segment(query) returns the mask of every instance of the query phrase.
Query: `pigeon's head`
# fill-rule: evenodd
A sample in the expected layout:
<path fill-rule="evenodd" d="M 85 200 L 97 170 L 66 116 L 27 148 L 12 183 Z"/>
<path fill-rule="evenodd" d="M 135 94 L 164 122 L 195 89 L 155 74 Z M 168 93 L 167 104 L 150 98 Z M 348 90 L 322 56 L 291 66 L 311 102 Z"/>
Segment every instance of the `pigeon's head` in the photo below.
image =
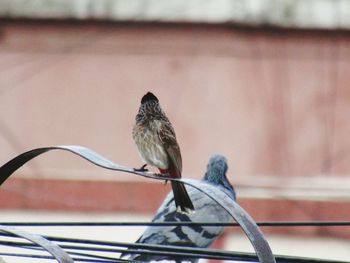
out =
<path fill-rule="evenodd" d="M 235 197 L 234 190 L 232 186 L 228 180 L 226 176 L 226 173 L 228 169 L 227 159 L 223 155 L 217 154 L 211 157 L 207 166 L 207 170 L 205 176 L 204 175 L 204 180 L 212 184 L 221 186 L 233 193 L 234 199 Z"/>

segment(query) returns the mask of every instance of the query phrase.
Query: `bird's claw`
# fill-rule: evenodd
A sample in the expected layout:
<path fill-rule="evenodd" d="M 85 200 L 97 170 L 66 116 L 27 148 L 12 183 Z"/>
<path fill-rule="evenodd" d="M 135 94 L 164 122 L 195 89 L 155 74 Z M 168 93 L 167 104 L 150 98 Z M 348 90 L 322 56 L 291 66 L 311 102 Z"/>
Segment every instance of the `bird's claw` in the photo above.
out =
<path fill-rule="evenodd" d="M 156 173 L 155 176 L 160 177 L 168 177 L 171 176 L 167 173 Z M 165 186 L 167 184 L 168 180 L 169 179 L 165 179 Z"/>
<path fill-rule="evenodd" d="M 149 170 L 145 168 L 147 165 L 148 164 L 145 164 L 143 165 L 139 168 L 133 168 L 134 171 L 141 172 L 148 172 Z"/>

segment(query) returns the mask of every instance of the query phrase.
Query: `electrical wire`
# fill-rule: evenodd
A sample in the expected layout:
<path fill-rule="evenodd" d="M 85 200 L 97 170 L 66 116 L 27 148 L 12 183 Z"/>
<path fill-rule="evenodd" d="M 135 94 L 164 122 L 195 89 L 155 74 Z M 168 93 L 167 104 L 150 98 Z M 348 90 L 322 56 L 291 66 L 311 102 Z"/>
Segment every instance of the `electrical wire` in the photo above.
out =
<path fill-rule="evenodd" d="M 66 252 L 71 254 L 75 253 L 81 256 L 95 256 L 90 254 L 72 252 L 71 250 L 82 250 L 94 252 L 113 252 L 118 253 L 126 251 L 122 247 L 128 248 L 128 253 L 132 254 L 149 255 L 157 255 L 178 256 L 192 258 L 198 258 L 224 260 L 238 260 L 242 262 L 259 262 L 255 253 L 230 252 L 226 252 L 219 250 L 195 248 L 190 247 L 170 246 L 158 245 L 140 244 L 116 242 L 71 238 L 47 236 L 43 236 L 47 239 L 55 242 L 64 243 L 59 245 L 61 248 L 70 249 Z M 329 260 L 293 256 L 275 255 L 275 257 L 278 263 L 349 263 L 349 261 Z M 0 241 L 0 245 L 12 245 L 18 247 L 37 247 L 37 245 L 24 242 Z M 92 262 L 112 262 L 108 259 L 96 259 L 93 261 L 86 259 L 78 258 L 79 261 Z M 130 261 L 122 261 L 119 259 L 113 259 L 113 262 L 132 262 Z M 14 237 L 12 234 L 1 233 L 2 236 L 9 236 Z M 67 245 L 67 243 L 75 244 L 73 245 Z"/>
<path fill-rule="evenodd" d="M 178 246 L 171 246 L 143 244 L 126 243 L 122 242 L 117 242 L 94 240 L 80 239 L 60 237 L 47 236 L 43 236 L 45 239 L 56 242 L 79 244 L 90 245 L 95 245 L 111 247 L 120 247 L 119 249 L 115 248 L 113 250 L 113 252 L 125 252 L 125 249 L 120 248 L 128 248 L 128 253 L 132 253 L 153 255 L 157 255 L 178 256 L 192 258 L 198 258 L 228 260 L 246 258 L 253 260 L 257 258 L 255 254 L 249 255 L 248 256 L 241 253 L 235 252 L 229 252 L 218 250 L 211 250 L 198 248 Z M 0 235 L 4 236 L 18 238 L 10 234 L 4 233 L 0 233 Z M 60 247 L 64 248 L 64 245 L 59 244 Z M 94 249 L 96 252 L 96 247 Z M 9 244 L 8 242 L 5 244 Z"/>
<path fill-rule="evenodd" d="M 66 245 L 61 245 L 60 247 L 68 250 L 65 251 L 70 255 L 80 256 L 97 259 L 102 260 L 106 260 L 106 262 L 115 262 L 116 258 L 109 257 L 86 253 L 81 253 L 72 251 L 70 250 L 75 250 L 95 252 L 115 252 L 119 253 L 120 251 L 116 251 L 112 249 L 105 248 L 99 247 L 86 246 Z M 29 243 L 27 242 L 5 241 L 0 241 L 0 245 L 13 247 L 26 249 L 40 251 L 45 251 L 43 248 L 36 244 Z M 129 262 L 129 260 L 121 260 L 124 262 Z"/>
<path fill-rule="evenodd" d="M 4 253 L 0 252 L 0 256 L 7 257 L 21 257 L 28 258 L 43 259 L 47 259 L 56 260 L 51 256 L 39 255 L 35 254 L 31 254 L 13 253 Z M 114 262 L 112 263 L 121 262 L 130 262 L 132 261 L 127 261 L 116 259 L 114 261 L 106 260 L 88 259 L 83 258 L 73 257 L 74 262 L 86 262 L 103 263 L 107 263 Z"/>
<path fill-rule="evenodd" d="M 179 222 L 177 221 L 171 222 L 166 222 L 0 222 L 0 225 L 11 226 L 39 227 L 57 226 L 64 227 L 74 227 L 78 226 L 85 227 L 89 226 L 98 227 L 112 226 L 119 227 L 123 227 L 128 226 L 132 227 L 151 226 L 157 226 L 161 227 L 172 226 L 214 226 L 235 227 L 239 227 L 239 224 L 234 222 L 232 223 L 210 222 Z M 350 221 L 261 221 L 256 224 L 261 227 L 311 227 L 309 226 L 318 227 L 331 227 L 350 226 Z"/>
<path fill-rule="evenodd" d="M 117 242 L 94 240 L 80 239 L 60 237 L 43 236 L 45 239 L 56 242 L 71 243 L 77 244 L 78 243 L 86 245 L 96 245 L 112 247 L 120 247 L 128 248 L 128 253 L 132 254 L 133 253 L 141 254 L 154 255 L 178 256 L 192 258 L 216 259 L 219 260 L 237 260 L 253 262 L 257 262 L 257 257 L 254 253 L 248 254 L 237 252 L 230 252 L 218 250 L 187 247 L 179 246 L 140 244 Z M 4 233 L 0 233 L 0 235 L 12 237 L 17 238 L 11 234 Z M 116 249 L 114 248 L 114 252 L 125 252 L 125 249 Z M 64 245 L 59 244 L 60 247 L 64 248 Z"/>

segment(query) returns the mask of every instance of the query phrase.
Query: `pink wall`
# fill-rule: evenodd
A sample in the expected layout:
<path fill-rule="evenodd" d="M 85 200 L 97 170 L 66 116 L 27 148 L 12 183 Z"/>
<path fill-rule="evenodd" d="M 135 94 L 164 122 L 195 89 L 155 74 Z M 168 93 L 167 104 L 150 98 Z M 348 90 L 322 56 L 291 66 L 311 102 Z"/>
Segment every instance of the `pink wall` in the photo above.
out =
<path fill-rule="evenodd" d="M 0 30 L 0 162 L 3 163 L 15 155 L 34 147 L 62 144 L 78 144 L 94 149 L 112 160 L 130 166 L 139 166 L 141 162 L 131 137 L 131 130 L 142 94 L 150 90 L 157 94 L 175 128 L 183 156 L 185 177 L 201 178 L 209 156 L 214 153 L 222 153 L 228 156 L 233 183 L 247 180 L 254 184 L 254 177 L 263 175 L 276 177 L 326 175 L 337 176 L 350 175 L 350 87 L 350 37 L 347 33 L 253 30 L 202 26 L 112 25 L 108 24 L 28 23 L 2 23 Z M 101 170 L 65 153 L 51 153 L 33 161 L 18 173 L 39 177 L 136 178 L 132 175 L 116 174 Z"/>

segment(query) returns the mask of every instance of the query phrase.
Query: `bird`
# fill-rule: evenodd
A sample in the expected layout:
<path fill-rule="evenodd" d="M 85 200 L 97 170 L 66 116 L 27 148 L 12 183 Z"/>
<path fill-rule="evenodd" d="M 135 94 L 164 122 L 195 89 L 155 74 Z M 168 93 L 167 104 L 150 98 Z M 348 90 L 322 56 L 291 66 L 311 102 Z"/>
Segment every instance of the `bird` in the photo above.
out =
<path fill-rule="evenodd" d="M 182 159 L 179 145 L 177 141 L 174 129 L 168 118 L 160 105 L 158 98 L 152 92 L 148 92 L 141 98 L 141 105 L 135 119 L 135 123 L 132 131 L 132 135 L 142 159 L 145 163 L 142 167 L 135 170 L 143 171 L 147 165 L 150 165 L 158 168 L 161 175 L 177 179 L 181 178 L 182 170 Z M 191 213 L 194 211 L 194 207 L 183 183 L 176 181 L 171 181 L 171 184 L 175 199 L 176 206 L 178 212 Z"/>
<path fill-rule="evenodd" d="M 224 226 L 197 226 L 149 226 L 136 242 L 140 244 L 165 245 L 173 245 L 190 247 L 205 248 L 209 247 L 224 231 Z M 176 213 L 176 208 L 174 202 L 174 195 L 170 192 L 164 200 L 153 219 L 152 222 L 218 222 L 227 223 L 232 222 L 232 218 L 230 214 L 214 201 L 202 192 L 192 187 L 186 185 L 186 187 L 195 207 L 196 212 L 192 214 L 186 214 Z M 223 202 L 230 208 L 230 204 L 236 201 L 236 194 L 233 187 L 227 178 L 226 174 L 228 169 L 227 159 L 223 155 L 215 154 L 209 160 L 206 172 L 202 180 L 186 180 L 200 189 L 211 194 L 214 198 Z M 192 262 L 198 262 L 197 258 L 187 258 L 179 256 L 175 257 L 170 255 L 160 255 L 132 254 L 127 252 L 121 253 L 121 258 L 136 261 L 146 262 L 167 260 L 168 261 L 183 262 L 181 261 Z"/>

